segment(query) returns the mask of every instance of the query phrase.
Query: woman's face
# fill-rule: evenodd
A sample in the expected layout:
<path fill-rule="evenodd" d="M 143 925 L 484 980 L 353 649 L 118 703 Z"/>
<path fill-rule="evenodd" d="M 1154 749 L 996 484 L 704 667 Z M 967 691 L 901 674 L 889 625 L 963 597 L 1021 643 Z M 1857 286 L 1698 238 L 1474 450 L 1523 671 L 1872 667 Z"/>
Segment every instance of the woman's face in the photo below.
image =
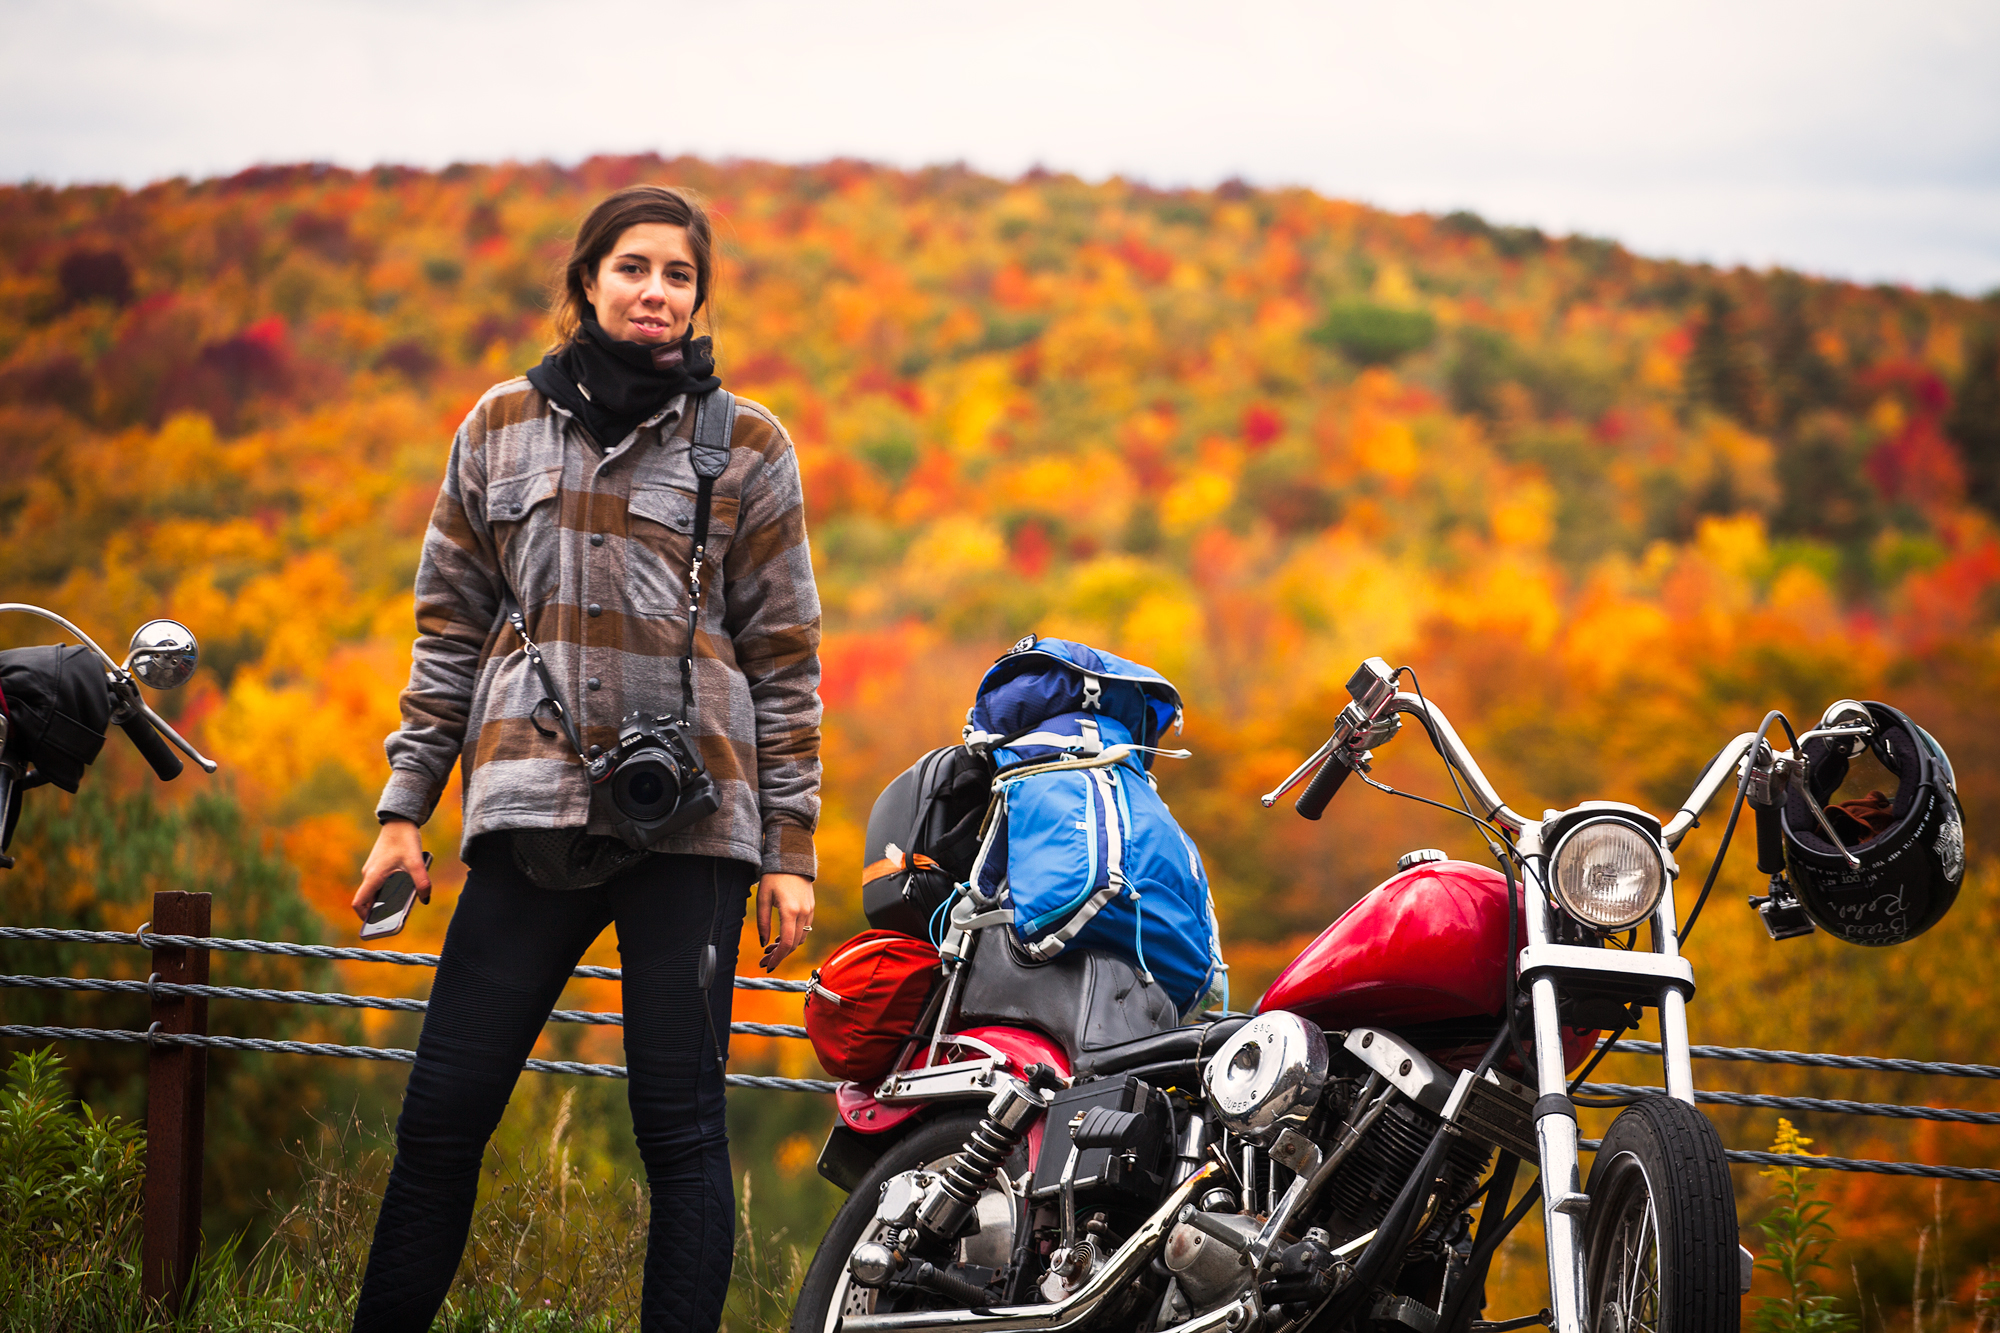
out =
<path fill-rule="evenodd" d="M 689 328 L 696 302 L 697 264 L 684 227 L 662 223 L 641 223 L 626 229 L 583 285 L 601 326 L 613 339 L 648 345 L 663 345 L 678 341 Z"/>

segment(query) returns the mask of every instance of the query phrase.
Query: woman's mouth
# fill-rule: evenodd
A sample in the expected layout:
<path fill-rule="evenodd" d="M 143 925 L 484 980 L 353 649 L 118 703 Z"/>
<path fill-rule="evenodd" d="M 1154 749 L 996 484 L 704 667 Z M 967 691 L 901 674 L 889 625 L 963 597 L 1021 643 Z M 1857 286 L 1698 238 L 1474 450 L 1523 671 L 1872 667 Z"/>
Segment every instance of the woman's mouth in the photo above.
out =
<path fill-rule="evenodd" d="M 631 321 L 635 331 L 644 336 L 652 338 L 658 338 L 666 336 L 669 331 L 669 326 L 663 321 L 654 318 L 642 317 Z"/>

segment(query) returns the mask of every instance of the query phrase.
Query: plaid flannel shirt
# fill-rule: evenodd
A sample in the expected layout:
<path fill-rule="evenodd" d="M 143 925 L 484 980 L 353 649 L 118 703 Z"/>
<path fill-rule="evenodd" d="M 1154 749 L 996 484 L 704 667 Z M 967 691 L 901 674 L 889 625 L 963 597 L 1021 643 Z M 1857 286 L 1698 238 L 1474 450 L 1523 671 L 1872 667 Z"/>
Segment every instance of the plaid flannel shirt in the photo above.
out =
<path fill-rule="evenodd" d="M 571 415 L 519 378 L 489 389 L 459 428 L 426 536 L 415 587 L 417 634 L 400 727 L 384 743 L 392 771 L 377 812 L 426 822 L 458 761 L 464 761 L 464 840 L 499 829 L 580 827 L 609 835 L 611 821 L 593 805 L 583 766 L 547 713 L 534 717 L 544 693 L 501 610 L 502 574 L 515 593 L 586 746 L 614 747 L 622 716 L 639 709 L 685 713 L 678 660 L 687 646 L 687 594 L 696 488 L 690 455 L 691 411 L 684 395 L 601 454 Z M 778 421 L 761 406 L 738 397 L 729 466 L 714 488 L 695 655 L 699 745 L 722 802 L 714 814 L 656 844 L 654 850 L 728 857 L 774 872 L 816 875 L 813 836 L 819 809 L 819 604 L 810 558 L 794 447 Z"/>

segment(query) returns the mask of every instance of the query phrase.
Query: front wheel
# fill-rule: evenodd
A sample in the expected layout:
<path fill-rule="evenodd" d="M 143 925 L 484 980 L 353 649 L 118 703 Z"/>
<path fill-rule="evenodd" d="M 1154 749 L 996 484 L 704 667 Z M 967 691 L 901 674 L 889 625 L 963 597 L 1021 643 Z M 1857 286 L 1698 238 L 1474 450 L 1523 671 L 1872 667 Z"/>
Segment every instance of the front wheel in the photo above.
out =
<path fill-rule="evenodd" d="M 1672 1098 L 1652 1097 L 1631 1106 L 1618 1116 L 1600 1145 L 1590 1175 L 1586 1256 L 1586 1321 L 1591 1333 L 1736 1333 L 1740 1328 L 1740 1256 L 1733 1190 L 1722 1145 L 1713 1124 L 1694 1107 Z"/>

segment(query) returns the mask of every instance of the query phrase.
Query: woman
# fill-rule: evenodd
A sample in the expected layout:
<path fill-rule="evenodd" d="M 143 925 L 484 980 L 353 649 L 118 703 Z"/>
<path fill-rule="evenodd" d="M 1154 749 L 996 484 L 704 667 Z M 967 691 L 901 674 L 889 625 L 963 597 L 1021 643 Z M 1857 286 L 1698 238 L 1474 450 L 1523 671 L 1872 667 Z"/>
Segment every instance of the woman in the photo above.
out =
<path fill-rule="evenodd" d="M 713 280 L 711 227 L 701 207 L 670 189 L 633 186 L 599 203 L 576 235 L 559 300 L 556 349 L 526 376 L 489 389 L 458 430 L 416 577 L 418 636 L 399 729 L 385 742 L 392 773 L 379 804 L 380 833 L 352 903 L 363 916 L 387 874 L 406 869 L 429 901 L 419 830 L 462 760 L 467 879 L 448 930 L 397 1131 L 398 1145 L 357 1310 L 356 1333 L 426 1329 L 444 1299 L 467 1238 L 481 1156 L 537 1035 L 577 961 L 608 924 L 618 928 L 630 1107 L 652 1197 L 641 1329 L 716 1329 L 728 1281 L 733 1237 L 722 1067 L 745 892 L 756 883 L 763 966 L 773 968 L 812 927 L 819 770 L 819 607 L 809 559 L 797 462 L 785 430 L 759 405 L 735 399 L 726 469 L 714 482 L 695 602 L 690 601 L 698 488 L 691 441 L 699 402 L 718 386 L 708 340 L 691 336 Z M 619 836 L 606 782 L 592 786 L 585 767 L 618 747 L 621 718 L 693 715 L 698 747 L 720 803 L 713 813 L 641 847 Z M 682 655 L 691 653 L 694 699 L 684 698 Z M 539 645 L 548 680 L 531 663 L 523 640 Z"/>

